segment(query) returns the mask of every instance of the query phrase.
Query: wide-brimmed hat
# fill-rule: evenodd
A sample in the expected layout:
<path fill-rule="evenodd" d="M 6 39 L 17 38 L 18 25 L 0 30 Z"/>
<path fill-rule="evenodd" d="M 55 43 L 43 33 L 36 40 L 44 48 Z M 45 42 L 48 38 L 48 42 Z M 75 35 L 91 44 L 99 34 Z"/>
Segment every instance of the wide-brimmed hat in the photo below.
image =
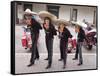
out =
<path fill-rule="evenodd" d="M 38 14 L 41 19 L 43 19 L 47 17 L 48 17 L 53 21 L 58 18 L 54 15 L 46 11 L 40 11 Z"/>
<path fill-rule="evenodd" d="M 87 24 L 84 23 L 79 21 L 75 22 L 76 21 L 72 21 L 71 23 L 85 28 L 87 27 Z"/>
<path fill-rule="evenodd" d="M 37 13 L 32 11 L 31 10 L 27 8 L 24 13 L 25 15 L 29 14 L 32 15 L 37 15 Z"/>
<path fill-rule="evenodd" d="M 31 14 L 33 15 L 37 15 L 37 13 L 32 11 Z"/>
<path fill-rule="evenodd" d="M 70 25 L 69 24 L 69 21 L 62 19 L 56 19 L 55 21 L 55 25 L 64 24 L 66 26 Z"/>

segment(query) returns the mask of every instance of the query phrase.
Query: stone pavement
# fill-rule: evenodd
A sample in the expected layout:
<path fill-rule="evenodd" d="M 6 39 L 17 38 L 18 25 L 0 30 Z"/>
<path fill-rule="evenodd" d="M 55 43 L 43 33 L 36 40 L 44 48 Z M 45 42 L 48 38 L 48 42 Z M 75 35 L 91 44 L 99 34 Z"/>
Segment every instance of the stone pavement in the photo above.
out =
<path fill-rule="evenodd" d="M 57 53 L 56 52 L 53 56 L 53 60 L 52 67 L 49 69 L 45 69 L 46 65 L 47 67 L 47 62 L 48 61 L 44 60 L 47 56 L 47 54 L 43 53 L 40 54 L 40 59 L 38 60 L 36 60 L 35 65 L 31 66 L 32 67 L 27 67 L 28 63 L 29 65 L 30 57 L 30 53 L 16 53 L 16 58 L 15 56 L 16 60 L 15 58 L 15 65 L 16 63 L 15 68 L 16 74 L 21 73 L 31 73 L 46 72 L 61 71 L 77 70 L 90 69 L 96 69 L 96 54 L 90 54 L 84 53 L 83 56 L 83 61 L 84 61 L 83 65 L 79 66 L 77 66 L 78 62 L 78 60 L 72 60 L 73 57 L 74 59 L 74 53 L 72 54 L 68 54 L 67 61 L 67 65 L 66 69 L 62 69 L 63 65 L 63 62 L 62 61 L 58 61 L 60 55 Z"/>

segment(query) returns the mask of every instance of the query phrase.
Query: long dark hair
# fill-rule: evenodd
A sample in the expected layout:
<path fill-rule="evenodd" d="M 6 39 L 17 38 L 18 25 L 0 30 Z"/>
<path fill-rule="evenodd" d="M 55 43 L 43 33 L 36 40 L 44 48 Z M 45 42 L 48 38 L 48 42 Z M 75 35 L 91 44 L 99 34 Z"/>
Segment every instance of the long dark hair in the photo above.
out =
<path fill-rule="evenodd" d="M 39 23 L 33 18 L 31 18 L 31 23 L 34 24 Z"/>
<path fill-rule="evenodd" d="M 49 25 L 52 25 L 52 21 L 49 17 L 45 17 L 44 19 L 44 23 L 42 24 L 45 24 L 45 20 L 49 20 Z"/>
<path fill-rule="evenodd" d="M 79 32 L 84 32 L 83 28 L 81 26 L 77 25 L 74 27 L 77 28 L 78 26 Z"/>
<path fill-rule="evenodd" d="M 82 27 L 80 25 L 79 27 L 79 31 L 83 33 L 84 33 L 84 31 Z"/>

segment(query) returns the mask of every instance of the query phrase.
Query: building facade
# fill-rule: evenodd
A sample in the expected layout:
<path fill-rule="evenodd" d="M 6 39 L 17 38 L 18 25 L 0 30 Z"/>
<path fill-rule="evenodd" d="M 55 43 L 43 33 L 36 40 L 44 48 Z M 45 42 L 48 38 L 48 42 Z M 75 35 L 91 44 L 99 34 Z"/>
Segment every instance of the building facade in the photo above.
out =
<path fill-rule="evenodd" d="M 48 11 L 53 14 L 57 16 L 58 18 L 67 20 L 68 21 L 81 21 L 86 20 L 88 22 L 96 25 L 97 10 L 95 6 L 82 6 L 68 5 L 60 5 L 56 4 L 58 5 L 52 4 L 48 4 L 34 3 L 26 3 L 20 2 L 22 3 L 17 3 L 16 6 L 16 23 L 22 23 L 23 18 L 24 20 L 24 15 L 23 14 L 26 8 L 27 9 L 28 8 L 33 11 L 39 13 L 37 12 L 44 11 Z"/>

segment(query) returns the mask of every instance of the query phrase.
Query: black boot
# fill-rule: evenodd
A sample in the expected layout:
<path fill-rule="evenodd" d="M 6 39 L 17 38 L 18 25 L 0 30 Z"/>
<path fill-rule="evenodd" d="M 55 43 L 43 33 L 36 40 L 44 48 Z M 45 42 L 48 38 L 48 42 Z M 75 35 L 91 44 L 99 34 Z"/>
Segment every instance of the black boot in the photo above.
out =
<path fill-rule="evenodd" d="M 43 60 L 48 60 L 48 58 L 47 58 Z"/>
<path fill-rule="evenodd" d="M 78 60 L 78 58 L 74 58 L 71 60 Z"/>
<path fill-rule="evenodd" d="M 66 67 L 66 65 L 64 65 L 63 68 L 64 70 Z"/>
<path fill-rule="evenodd" d="M 26 66 L 29 67 L 33 65 L 34 65 L 34 63 L 30 63 L 30 64 Z"/>
<path fill-rule="evenodd" d="M 57 61 L 62 61 L 64 59 L 60 59 Z"/>
<path fill-rule="evenodd" d="M 49 65 L 44 69 L 48 69 L 52 67 Z"/>
<path fill-rule="evenodd" d="M 79 63 L 78 66 L 82 65 L 82 63 Z"/>

